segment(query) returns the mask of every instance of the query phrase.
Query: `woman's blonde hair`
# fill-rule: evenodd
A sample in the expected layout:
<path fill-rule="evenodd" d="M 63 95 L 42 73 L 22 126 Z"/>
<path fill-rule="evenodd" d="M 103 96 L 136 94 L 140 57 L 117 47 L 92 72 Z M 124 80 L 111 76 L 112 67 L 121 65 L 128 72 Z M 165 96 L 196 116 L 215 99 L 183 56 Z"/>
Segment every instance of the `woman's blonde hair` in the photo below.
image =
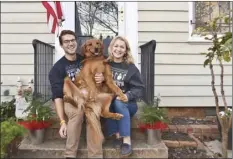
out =
<path fill-rule="evenodd" d="M 112 52 L 113 45 L 114 45 L 117 40 L 120 40 L 125 42 L 126 48 L 126 53 L 123 58 L 124 62 L 129 63 L 127 64 L 132 63 L 134 63 L 133 57 L 132 56 L 130 47 L 127 39 L 121 36 L 115 36 L 117 37 L 113 38 L 108 48 L 108 55 L 109 53 L 108 61 L 113 61 L 113 57 L 114 59 Z"/>

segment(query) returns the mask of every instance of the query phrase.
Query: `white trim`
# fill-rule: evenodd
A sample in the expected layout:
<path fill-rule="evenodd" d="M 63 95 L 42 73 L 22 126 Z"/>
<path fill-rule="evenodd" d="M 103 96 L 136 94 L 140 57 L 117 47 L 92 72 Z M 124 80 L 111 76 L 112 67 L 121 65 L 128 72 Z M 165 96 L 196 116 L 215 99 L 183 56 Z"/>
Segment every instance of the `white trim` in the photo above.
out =
<path fill-rule="evenodd" d="M 132 55 L 134 59 L 135 65 L 138 67 L 138 28 L 138 3 L 136 2 L 120 2 L 118 3 L 119 11 L 119 35 L 126 37 L 129 42 L 129 43 L 131 50 Z M 123 15 L 121 12 L 123 9 Z"/>
<path fill-rule="evenodd" d="M 118 5 L 118 35 L 121 36 L 125 36 L 125 20 L 126 22 L 125 17 L 125 2 L 119 2 L 117 3 Z"/>
<path fill-rule="evenodd" d="M 189 35 L 188 42 L 209 42 L 208 40 L 204 39 L 205 38 L 198 35 L 192 35 L 192 33 L 194 29 L 194 25 L 190 23 L 192 22 L 190 21 L 195 21 L 195 7 L 194 3 L 196 2 L 188 2 L 189 10 Z"/>
<path fill-rule="evenodd" d="M 63 30 L 68 29 L 74 31 L 75 31 L 75 2 L 61 2 L 61 6 L 62 5 L 65 18 L 65 21 L 61 24 L 63 24 L 63 26 L 59 28 L 59 32 L 61 32 Z M 55 50 L 54 63 L 55 63 L 65 54 L 63 49 L 60 46 L 58 37 L 55 34 Z"/>
<path fill-rule="evenodd" d="M 195 1 L 191 2 L 188 2 L 189 10 L 189 35 L 188 42 L 203 43 L 203 42 L 206 43 L 211 43 L 211 41 L 206 39 L 205 38 L 204 36 L 196 35 L 197 34 L 192 35 L 192 31 L 194 30 L 194 26 L 195 25 L 191 24 L 191 20 L 194 21 L 195 21 L 195 4 L 194 6 Z M 221 35 L 223 34 L 218 34 L 219 37 L 223 36 Z"/>
<path fill-rule="evenodd" d="M 126 3 L 125 8 L 126 13 L 125 18 L 125 35 L 126 37 L 129 41 L 129 43 L 131 50 L 132 55 L 134 59 L 135 64 L 138 68 L 138 3 L 136 2 L 124 2 Z"/>

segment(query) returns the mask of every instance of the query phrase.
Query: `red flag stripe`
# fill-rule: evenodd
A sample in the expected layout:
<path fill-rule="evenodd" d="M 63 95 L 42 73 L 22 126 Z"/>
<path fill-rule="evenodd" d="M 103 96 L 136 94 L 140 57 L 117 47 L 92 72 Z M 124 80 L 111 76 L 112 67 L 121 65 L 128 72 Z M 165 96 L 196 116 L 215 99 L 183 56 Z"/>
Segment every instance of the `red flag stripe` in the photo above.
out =
<path fill-rule="evenodd" d="M 55 3 L 57 11 L 57 15 L 58 19 L 60 19 L 62 22 L 63 18 L 63 13 L 62 8 L 60 2 L 58 2 L 56 1 Z"/>
<path fill-rule="evenodd" d="M 59 20 L 63 21 L 64 19 L 62 18 L 64 18 L 62 9 L 61 4 L 60 2 L 54 2 L 48 1 L 50 2 L 42 1 L 43 6 L 46 8 L 47 12 L 47 22 L 49 26 L 52 33 L 55 33 L 57 29 L 58 31 L 58 27 L 59 23 L 58 25 Z"/>

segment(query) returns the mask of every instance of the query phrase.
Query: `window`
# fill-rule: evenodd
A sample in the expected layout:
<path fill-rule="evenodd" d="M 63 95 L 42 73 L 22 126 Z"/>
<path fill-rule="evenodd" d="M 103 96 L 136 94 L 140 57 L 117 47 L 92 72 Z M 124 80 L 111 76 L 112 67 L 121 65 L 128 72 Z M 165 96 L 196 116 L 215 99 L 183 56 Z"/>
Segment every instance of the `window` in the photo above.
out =
<path fill-rule="evenodd" d="M 94 37 L 103 41 L 104 47 L 104 55 L 108 57 L 108 49 L 107 49 L 111 41 L 114 36 L 118 35 L 118 6 L 117 2 L 103 1 L 78 1 L 80 2 L 75 2 L 75 12 L 76 25 L 75 23 L 76 29 L 76 34 L 78 38 L 78 52 L 81 52 L 81 46 L 86 40 Z"/>
<path fill-rule="evenodd" d="M 76 2 L 76 16 L 75 14 L 76 22 L 79 28 L 76 29 L 78 36 L 92 36 L 98 38 L 109 36 L 116 36 L 118 33 L 118 7 L 117 2 L 110 2 L 90 1 L 86 2 L 82 1 L 83 2 Z"/>
<path fill-rule="evenodd" d="M 193 41 L 202 40 L 206 41 L 201 37 L 196 35 L 192 35 L 193 30 L 197 29 L 196 28 L 205 26 L 207 22 L 220 15 L 227 15 L 231 16 L 231 2 L 225 1 L 214 1 L 210 2 L 204 1 L 198 1 L 194 2 L 189 2 L 189 28 L 190 38 L 189 40 Z M 226 24 L 221 21 L 219 21 L 220 26 L 218 30 L 219 34 L 233 30 L 232 29 L 232 24 Z"/>

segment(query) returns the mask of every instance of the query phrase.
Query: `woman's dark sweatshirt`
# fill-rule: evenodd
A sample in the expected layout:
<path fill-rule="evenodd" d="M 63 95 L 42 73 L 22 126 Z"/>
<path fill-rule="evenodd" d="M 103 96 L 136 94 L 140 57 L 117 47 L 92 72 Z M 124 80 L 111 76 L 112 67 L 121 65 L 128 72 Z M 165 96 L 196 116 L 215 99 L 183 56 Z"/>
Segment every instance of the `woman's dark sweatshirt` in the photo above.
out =
<path fill-rule="evenodd" d="M 112 62 L 110 62 L 113 78 L 116 83 L 116 85 L 122 89 L 123 93 L 124 93 L 127 95 L 129 102 L 136 102 L 136 99 L 142 98 L 144 86 L 142 78 L 140 73 L 137 67 L 133 64 L 128 64 L 124 62 L 120 63 Z"/>
<path fill-rule="evenodd" d="M 70 77 L 72 81 L 75 79 L 75 75 L 80 72 L 81 66 L 82 68 L 81 62 L 84 58 L 81 56 L 77 54 L 77 59 L 74 61 L 70 61 L 63 56 L 62 58 L 58 60 L 50 71 L 49 74 L 49 80 L 51 85 L 52 95 L 52 100 L 56 99 L 57 98 L 63 98 L 63 92 L 64 78 L 68 76 Z"/>

